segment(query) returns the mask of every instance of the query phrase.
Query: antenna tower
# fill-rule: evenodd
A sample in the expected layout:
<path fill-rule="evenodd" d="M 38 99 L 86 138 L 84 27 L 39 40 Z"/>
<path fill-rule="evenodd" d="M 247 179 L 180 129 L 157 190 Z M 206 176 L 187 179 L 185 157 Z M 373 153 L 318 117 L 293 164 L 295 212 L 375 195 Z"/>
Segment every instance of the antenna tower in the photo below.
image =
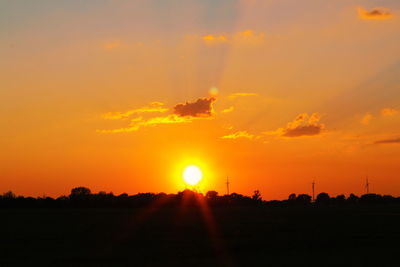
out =
<path fill-rule="evenodd" d="M 227 195 L 230 195 L 229 186 L 230 184 L 228 176 L 226 182 L 227 191 Z"/>
<path fill-rule="evenodd" d="M 315 181 L 313 181 L 312 184 L 312 200 L 314 203 L 315 199 Z"/>

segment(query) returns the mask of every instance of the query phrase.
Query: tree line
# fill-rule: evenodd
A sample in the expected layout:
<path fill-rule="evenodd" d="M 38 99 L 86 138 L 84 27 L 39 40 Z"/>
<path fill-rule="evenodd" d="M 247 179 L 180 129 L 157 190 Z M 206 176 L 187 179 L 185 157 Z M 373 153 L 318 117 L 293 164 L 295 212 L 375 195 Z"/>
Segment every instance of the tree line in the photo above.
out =
<path fill-rule="evenodd" d="M 57 198 L 47 197 L 31 197 L 17 196 L 10 191 L 0 195 L 0 208 L 106 208 L 104 207 L 115 208 L 144 207 L 154 203 L 159 202 L 166 206 L 177 206 L 184 200 L 188 205 L 195 204 L 199 201 L 205 201 L 211 206 L 285 206 L 308 205 L 354 205 L 377 204 L 385 204 L 400 203 L 400 197 L 394 197 L 390 195 L 382 195 L 370 193 L 359 196 L 351 194 L 347 197 L 343 194 L 332 197 L 327 193 L 319 193 L 314 202 L 310 195 L 306 194 L 290 194 L 287 200 L 278 200 L 266 201 L 262 199 L 261 194 L 259 190 L 255 190 L 253 196 L 246 196 L 241 194 L 235 193 L 227 195 L 221 195 L 216 191 L 209 191 L 204 194 L 188 190 L 181 191 L 176 194 L 156 193 L 140 193 L 133 195 L 129 195 L 125 193 L 118 195 L 102 191 L 97 193 L 92 193 L 90 189 L 85 187 L 77 187 L 72 189 L 68 196 L 61 196 Z"/>

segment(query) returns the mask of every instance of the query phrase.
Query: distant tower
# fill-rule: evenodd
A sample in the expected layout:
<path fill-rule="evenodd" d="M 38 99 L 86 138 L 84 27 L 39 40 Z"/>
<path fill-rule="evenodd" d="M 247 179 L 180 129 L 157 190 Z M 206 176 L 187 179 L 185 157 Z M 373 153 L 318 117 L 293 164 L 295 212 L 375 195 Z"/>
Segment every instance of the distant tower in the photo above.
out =
<path fill-rule="evenodd" d="M 370 183 L 369 185 L 368 175 L 366 178 L 366 182 L 365 186 L 366 190 L 366 193 L 369 194 L 369 187 Z"/>
<path fill-rule="evenodd" d="M 227 195 L 230 195 L 229 189 L 230 181 L 229 183 L 229 178 L 227 177 L 226 183 L 227 191 Z"/>
<path fill-rule="evenodd" d="M 312 184 L 312 200 L 314 203 L 315 199 L 315 181 L 313 181 Z"/>

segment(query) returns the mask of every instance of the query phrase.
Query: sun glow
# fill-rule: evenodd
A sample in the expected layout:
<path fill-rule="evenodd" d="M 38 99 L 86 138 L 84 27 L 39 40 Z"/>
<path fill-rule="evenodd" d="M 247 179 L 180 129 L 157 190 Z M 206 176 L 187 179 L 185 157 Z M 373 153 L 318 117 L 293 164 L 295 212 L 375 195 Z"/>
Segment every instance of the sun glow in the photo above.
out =
<path fill-rule="evenodd" d="M 186 167 L 183 173 L 183 178 L 185 182 L 189 185 L 193 186 L 198 184 L 202 178 L 202 171 L 197 166 L 191 165 Z"/>

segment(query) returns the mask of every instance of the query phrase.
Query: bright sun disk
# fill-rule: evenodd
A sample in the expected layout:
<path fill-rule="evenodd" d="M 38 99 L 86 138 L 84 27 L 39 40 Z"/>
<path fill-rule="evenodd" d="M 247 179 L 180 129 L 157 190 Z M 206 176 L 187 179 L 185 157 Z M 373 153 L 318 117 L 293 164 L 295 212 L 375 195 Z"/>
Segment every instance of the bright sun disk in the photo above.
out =
<path fill-rule="evenodd" d="M 186 167 L 183 173 L 183 177 L 185 182 L 188 184 L 193 186 L 199 183 L 199 182 L 202 178 L 202 173 L 200 169 L 197 166 L 191 165 L 187 167 Z"/>

